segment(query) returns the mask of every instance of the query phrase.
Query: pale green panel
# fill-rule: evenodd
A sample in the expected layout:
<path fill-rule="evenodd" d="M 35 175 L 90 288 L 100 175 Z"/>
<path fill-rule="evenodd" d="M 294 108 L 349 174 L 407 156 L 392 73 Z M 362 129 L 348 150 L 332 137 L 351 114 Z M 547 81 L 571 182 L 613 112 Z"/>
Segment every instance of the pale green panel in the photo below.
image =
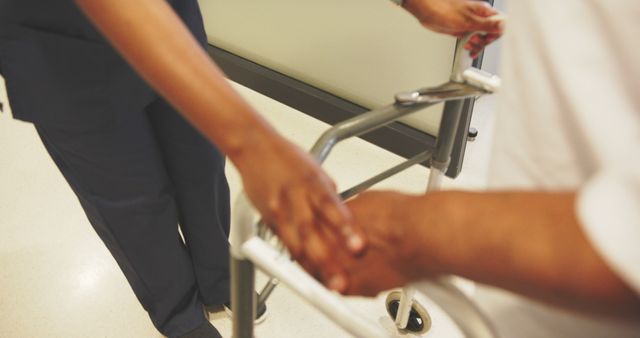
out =
<path fill-rule="evenodd" d="M 391 103 L 396 92 L 434 85 L 447 81 L 452 63 L 455 39 L 432 33 L 421 27 L 417 21 L 402 9 L 385 0 L 200 0 L 209 41 L 216 46 L 368 108 L 372 108 Z M 402 122 L 436 136 L 442 110 L 440 105 L 407 118 Z"/>

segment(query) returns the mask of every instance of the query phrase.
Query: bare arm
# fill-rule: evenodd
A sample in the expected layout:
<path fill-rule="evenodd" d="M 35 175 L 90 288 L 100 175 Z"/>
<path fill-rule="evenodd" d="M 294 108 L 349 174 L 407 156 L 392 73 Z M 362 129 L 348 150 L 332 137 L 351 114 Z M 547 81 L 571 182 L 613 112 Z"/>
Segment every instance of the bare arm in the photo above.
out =
<path fill-rule="evenodd" d="M 575 193 L 521 192 L 440 192 L 418 196 L 410 196 L 389 192 L 373 192 L 362 196 L 349 203 L 357 223 L 363 226 L 371 239 L 371 252 L 386 250 L 380 243 L 405 243 L 409 248 L 400 252 L 403 261 L 412 263 L 397 270 L 406 277 L 401 283 L 441 274 L 456 274 L 484 283 L 500 287 L 538 300 L 585 311 L 615 314 L 640 315 L 640 298 L 610 270 L 586 238 L 574 213 Z M 367 270 L 357 262 L 354 267 L 360 267 L 354 275 L 352 292 L 359 292 L 357 283 L 362 282 Z M 378 211 L 384 204 L 389 213 Z M 380 285 L 381 289 L 392 285 Z M 391 257 L 396 261 L 401 257 Z"/>
<path fill-rule="evenodd" d="M 256 138 L 273 137 L 277 134 L 235 92 L 226 81 L 222 73 L 212 62 L 189 31 L 165 1 L 155 0 L 121 1 L 77 0 L 78 4 L 114 46 L 132 65 L 159 93 L 165 97 L 226 154 L 233 159 L 249 143 L 255 143 L 255 140 L 247 140 L 246 129 L 252 129 Z"/>
<path fill-rule="evenodd" d="M 574 212 L 575 193 L 526 193 L 522 192 L 506 193 L 480 193 L 444 192 L 437 195 L 424 197 L 424 203 L 429 203 L 429 198 L 442 199 L 450 216 L 444 219 L 439 230 L 435 228 L 430 239 L 425 236 L 425 241 L 432 245 L 437 243 L 432 240 L 439 236 L 437 252 L 442 265 L 447 267 L 448 272 L 461 275 L 478 281 L 508 289 L 538 299 L 562 305 L 594 310 L 639 309 L 640 299 L 617 277 L 600 257 L 584 234 Z M 429 212 L 427 207 L 422 213 Z"/>
<path fill-rule="evenodd" d="M 267 222 L 274 225 L 276 230 L 295 256 L 316 264 L 326 266 L 322 273 L 322 279 L 334 281 L 335 288 L 340 289 L 345 285 L 344 275 L 332 259 L 331 249 L 320 234 L 320 228 L 325 225 L 340 235 L 355 253 L 364 247 L 364 241 L 350 224 L 348 212 L 337 197 L 333 182 L 309 156 L 277 134 L 251 107 L 242 100 L 228 84 L 222 74 L 168 4 L 162 0 L 115 1 L 107 0 L 76 0 L 78 5 L 141 76 L 172 104 L 206 136 L 221 149 L 237 167 L 242 177 L 247 194 Z M 303 237 L 315 238 L 314 251 L 302 245 Z"/>

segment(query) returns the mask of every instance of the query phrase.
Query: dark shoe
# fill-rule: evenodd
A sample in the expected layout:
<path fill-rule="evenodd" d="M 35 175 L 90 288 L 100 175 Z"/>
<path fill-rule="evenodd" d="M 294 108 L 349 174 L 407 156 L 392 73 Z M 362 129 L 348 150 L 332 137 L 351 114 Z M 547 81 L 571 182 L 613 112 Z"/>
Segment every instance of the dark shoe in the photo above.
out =
<path fill-rule="evenodd" d="M 217 330 L 210 322 L 205 320 L 202 324 L 195 329 L 179 337 L 180 338 L 222 338 L 221 334 Z"/>
<path fill-rule="evenodd" d="M 259 324 L 263 322 L 266 319 L 267 315 L 267 309 L 266 304 L 263 304 L 257 308 L 256 313 L 256 317 L 254 321 L 255 324 Z M 223 304 L 224 309 L 226 313 L 230 316 L 232 316 L 232 310 L 231 301 L 228 302 Z"/>

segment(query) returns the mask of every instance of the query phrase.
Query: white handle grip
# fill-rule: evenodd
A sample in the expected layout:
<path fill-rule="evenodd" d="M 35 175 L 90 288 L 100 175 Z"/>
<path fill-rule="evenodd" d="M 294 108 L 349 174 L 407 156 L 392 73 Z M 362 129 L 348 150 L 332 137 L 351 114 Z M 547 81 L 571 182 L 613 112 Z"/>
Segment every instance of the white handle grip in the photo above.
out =
<path fill-rule="evenodd" d="M 472 67 L 465 70 L 462 76 L 464 82 L 476 87 L 482 88 L 484 90 L 490 93 L 494 93 L 500 88 L 501 84 L 501 79 L 497 76 Z"/>
<path fill-rule="evenodd" d="M 464 47 L 474 35 L 479 34 L 485 34 L 485 32 L 478 31 L 469 33 L 468 33 L 461 38 L 456 47 L 454 58 L 454 63 L 451 78 L 452 82 L 463 83 L 465 80 L 464 72 L 472 66 L 473 60 L 470 55 L 469 51 L 467 51 Z M 489 17 L 490 20 L 497 21 L 505 21 L 507 17 L 503 14 L 498 14 L 493 16 Z M 493 83 L 487 86 L 493 87 Z M 490 90 L 491 93 L 495 90 Z M 499 88 L 499 81 L 497 84 Z"/>
<path fill-rule="evenodd" d="M 477 32 L 467 34 L 458 42 L 454 56 L 454 62 L 451 77 L 451 81 L 459 83 L 464 83 L 464 77 L 463 75 L 464 71 L 472 66 L 473 59 L 471 57 L 469 52 L 464 47 L 473 35 L 478 34 Z"/>

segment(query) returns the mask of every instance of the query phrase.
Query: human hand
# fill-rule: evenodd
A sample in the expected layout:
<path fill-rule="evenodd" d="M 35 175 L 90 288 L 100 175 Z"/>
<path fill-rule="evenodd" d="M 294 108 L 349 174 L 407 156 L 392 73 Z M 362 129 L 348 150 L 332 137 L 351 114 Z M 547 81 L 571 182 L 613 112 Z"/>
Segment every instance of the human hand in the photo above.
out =
<path fill-rule="evenodd" d="M 348 282 L 333 253 L 336 247 L 347 248 L 348 256 L 358 254 L 364 249 L 365 243 L 361 231 L 356 227 L 352 226 L 350 213 L 337 195 L 335 184 L 323 171 L 314 159 L 294 145 L 277 135 L 265 137 L 240 154 L 236 154 L 232 160 L 241 174 L 247 195 L 262 216 L 288 248 L 293 258 L 303 265 L 308 271 L 336 291 L 344 291 Z"/>
<path fill-rule="evenodd" d="M 480 35 L 475 35 L 464 47 L 471 52 L 471 56 L 475 58 L 480 51 L 486 46 L 497 39 L 502 35 L 504 27 L 504 22 L 503 18 L 498 16 L 500 12 L 493 8 L 487 3 L 483 1 L 473 0 L 406 0 L 404 7 L 417 18 L 424 27 L 437 32 L 455 36 L 459 38 L 470 32 L 483 32 L 486 34 Z"/>
<path fill-rule="evenodd" d="M 420 197 L 389 191 L 376 191 L 363 193 L 346 203 L 352 214 L 354 222 L 362 229 L 368 240 L 367 250 L 364 254 L 356 258 L 344 255 L 340 259 L 344 271 L 348 272 L 349 286 L 343 293 L 350 295 L 375 296 L 379 292 L 404 285 L 417 279 L 425 277 L 436 272 L 436 269 L 426 270 L 417 265 L 422 259 L 417 258 L 426 254 L 420 240 L 420 229 L 416 228 L 420 222 L 420 214 L 412 213 L 412 210 L 420 210 Z"/>

